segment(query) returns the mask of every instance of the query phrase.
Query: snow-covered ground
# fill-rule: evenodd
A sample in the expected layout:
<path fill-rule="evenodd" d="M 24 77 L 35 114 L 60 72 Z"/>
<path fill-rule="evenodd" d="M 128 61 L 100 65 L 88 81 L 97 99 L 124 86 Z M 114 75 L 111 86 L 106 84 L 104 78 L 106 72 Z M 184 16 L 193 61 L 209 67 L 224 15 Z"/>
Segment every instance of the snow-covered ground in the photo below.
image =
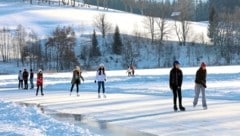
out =
<path fill-rule="evenodd" d="M 39 135 L 52 135 L 56 130 L 59 135 L 65 134 L 74 135 L 89 135 L 94 134 L 107 135 L 106 132 L 102 132 L 101 129 L 109 129 L 116 132 L 108 135 L 115 135 L 117 131 L 120 135 L 124 135 L 123 130 L 130 129 L 125 134 L 138 135 L 139 131 L 157 135 L 238 135 L 240 122 L 240 110 L 239 106 L 240 102 L 240 66 L 223 66 L 221 67 L 208 67 L 207 88 L 206 92 L 209 110 L 202 110 L 200 98 L 198 107 L 194 109 L 192 106 L 192 101 L 194 94 L 194 83 L 195 73 L 198 68 L 182 68 L 184 76 L 183 89 L 183 102 L 187 109 L 187 112 L 174 113 L 172 109 L 172 95 L 168 85 L 168 77 L 170 68 L 162 69 L 154 69 L 136 70 L 136 77 L 127 77 L 126 71 L 107 71 L 108 78 L 106 83 L 107 99 L 97 99 L 97 95 L 96 90 L 97 86 L 94 82 L 95 72 L 88 71 L 84 71 L 85 82 L 80 87 L 80 98 L 75 95 L 69 96 L 70 80 L 73 73 L 44 73 L 45 97 L 35 97 L 35 90 L 31 90 L 25 91 L 17 89 L 17 75 L 0 75 L 0 91 L 1 125 L 0 133 L 5 134 L 28 135 L 28 133 Z M 73 123 L 77 116 L 82 120 L 83 124 L 79 124 Z M 20 103 L 25 104 L 36 105 L 28 107 L 17 105 Z M 71 118 L 66 117 L 70 115 L 76 115 Z M 96 130 L 97 126 L 101 130 Z M 21 131 L 24 129 L 27 133 Z M 41 113 L 41 108 L 44 113 Z M 61 120 L 68 120 L 67 122 Z"/>

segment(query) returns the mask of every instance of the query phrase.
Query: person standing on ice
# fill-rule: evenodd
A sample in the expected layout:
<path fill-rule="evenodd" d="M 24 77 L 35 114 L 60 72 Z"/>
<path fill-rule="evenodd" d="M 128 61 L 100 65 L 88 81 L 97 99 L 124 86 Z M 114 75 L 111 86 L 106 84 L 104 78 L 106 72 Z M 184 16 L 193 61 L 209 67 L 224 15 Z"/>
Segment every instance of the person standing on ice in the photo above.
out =
<path fill-rule="evenodd" d="M 132 74 L 132 68 L 131 70 L 130 65 L 127 70 L 128 77 L 130 77 Z"/>
<path fill-rule="evenodd" d="M 34 83 L 33 82 L 34 78 L 34 74 L 32 69 L 30 69 L 30 79 L 31 89 L 35 88 L 34 87 Z"/>
<path fill-rule="evenodd" d="M 130 67 L 132 75 L 133 76 L 135 76 L 135 68 L 132 64 Z"/>
<path fill-rule="evenodd" d="M 81 80 L 84 81 L 84 79 L 81 74 L 82 73 L 80 67 L 78 66 L 75 67 L 77 68 L 73 70 L 73 74 L 71 82 L 72 85 L 70 91 L 70 97 L 73 90 L 75 84 L 76 84 L 77 92 L 77 96 L 79 96 L 79 84 L 81 84 Z"/>
<path fill-rule="evenodd" d="M 106 98 L 105 91 L 105 86 L 106 76 L 104 64 L 100 64 L 96 74 L 95 84 L 97 81 L 98 85 L 98 98 L 101 98 L 100 91 L 100 90 L 102 87 L 103 97 Z"/>
<path fill-rule="evenodd" d="M 37 85 L 36 96 L 38 96 L 39 87 L 41 90 L 41 95 L 44 96 L 43 89 L 43 74 L 41 69 L 40 68 L 37 74 Z"/>
<path fill-rule="evenodd" d="M 24 85 L 24 89 L 26 89 L 27 91 L 28 87 L 28 80 L 29 74 L 27 70 L 28 69 L 24 69 L 23 75 Z"/>
<path fill-rule="evenodd" d="M 18 78 L 19 82 L 18 86 L 19 90 L 20 88 L 23 89 L 23 74 L 21 70 L 19 70 Z"/>
<path fill-rule="evenodd" d="M 178 105 L 179 103 L 179 108 L 181 111 L 185 111 L 185 107 L 183 107 L 182 102 L 181 85 L 182 87 L 183 76 L 182 72 L 180 68 L 180 63 L 178 61 L 174 61 L 173 66 L 173 67 L 170 72 L 169 83 L 171 89 L 173 93 L 173 107 L 174 111 L 177 111 L 178 110 L 177 105 L 177 96 L 179 101 L 179 102 Z"/>
<path fill-rule="evenodd" d="M 203 109 L 207 109 L 207 106 L 205 94 L 205 88 L 207 87 L 206 84 L 206 78 L 207 74 L 206 65 L 204 62 L 202 62 L 200 68 L 198 69 L 196 73 L 195 86 L 195 95 L 193 103 L 193 106 L 196 107 L 196 105 L 197 105 L 200 92 L 202 93 L 202 103 Z"/>

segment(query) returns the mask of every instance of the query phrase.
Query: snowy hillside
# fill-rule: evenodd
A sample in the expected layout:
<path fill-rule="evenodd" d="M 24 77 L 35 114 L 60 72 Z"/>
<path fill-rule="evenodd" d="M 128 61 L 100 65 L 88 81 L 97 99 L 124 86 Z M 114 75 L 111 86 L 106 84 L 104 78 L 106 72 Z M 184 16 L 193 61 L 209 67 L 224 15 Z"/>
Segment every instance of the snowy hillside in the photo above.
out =
<path fill-rule="evenodd" d="M 138 31 L 142 33 L 146 33 L 146 29 L 144 23 L 146 17 L 134 14 L 119 11 L 111 10 L 107 11 L 102 9 L 98 10 L 94 6 L 88 7 L 78 7 L 74 8 L 61 6 L 61 7 L 55 6 L 57 7 L 45 5 L 32 5 L 21 2 L 16 2 L 1 0 L 0 5 L 1 9 L 0 10 L 0 26 L 4 27 L 3 26 L 11 28 L 16 28 L 16 26 L 20 24 L 28 28 L 34 30 L 38 34 L 44 37 L 50 34 L 57 26 L 61 26 L 68 25 L 75 27 L 78 34 L 92 34 L 94 27 L 93 23 L 95 18 L 101 14 L 106 14 L 107 21 L 111 23 L 114 28 L 117 24 L 118 25 L 122 34 L 134 35 L 134 31 Z M 190 42 L 200 35 L 204 35 L 205 39 L 207 39 L 207 23 L 194 23 L 194 22 L 190 24 L 192 29 Z M 170 35 L 166 40 L 177 41 L 177 37 L 173 29 Z M 173 27 L 174 21 L 169 20 L 169 25 Z"/>
<path fill-rule="evenodd" d="M 78 56 L 82 55 L 83 47 L 89 46 L 91 43 L 91 36 L 93 32 L 93 28 L 97 30 L 99 46 L 103 56 L 93 61 L 88 65 L 93 66 L 88 69 L 95 69 L 98 64 L 102 62 L 104 63 L 108 69 L 124 69 L 132 63 L 138 68 L 148 68 L 171 67 L 174 60 L 179 60 L 182 66 L 198 66 L 201 62 L 205 62 L 209 65 L 236 65 L 240 64 L 240 48 L 233 49 L 230 47 L 226 49 L 215 46 L 206 46 L 209 41 L 207 34 L 208 22 L 188 22 L 190 26 L 189 34 L 187 39 L 188 45 L 186 46 L 178 46 L 178 38 L 175 31 L 175 21 L 171 20 L 167 20 L 167 24 L 169 33 L 164 39 L 164 45 L 160 47 L 158 42 L 152 44 L 150 38 L 151 37 L 149 31 L 146 27 L 146 17 L 144 16 L 108 9 L 110 10 L 98 9 L 93 6 L 78 6 L 76 7 L 52 5 L 41 5 L 25 3 L 13 0 L 9 1 L 4 0 L 0 0 L 0 28 L 6 27 L 12 29 L 16 29 L 16 26 L 20 24 L 24 26 L 28 31 L 33 30 L 42 40 L 50 37 L 57 26 L 69 26 L 73 27 L 76 33 L 77 43 L 75 50 L 78 60 L 82 66 L 86 66 L 86 62 Z M 127 59 L 126 51 L 121 55 L 117 56 L 111 53 L 111 46 L 113 42 L 112 34 L 116 25 L 118 25 L 121 33 L 125 50 L 130 50 L 127 46 L 131 46 L 132 56 L 137 56 Z M 101 14 L 106 14 L 106 20 L 112 24 L 112 31 L 104 41 L 99 30 L 94 27 L 94 20 Z M 103 49 L 106 44 L 108 49 Z M 181 23 L 177 22 L 177 26 Z"/>

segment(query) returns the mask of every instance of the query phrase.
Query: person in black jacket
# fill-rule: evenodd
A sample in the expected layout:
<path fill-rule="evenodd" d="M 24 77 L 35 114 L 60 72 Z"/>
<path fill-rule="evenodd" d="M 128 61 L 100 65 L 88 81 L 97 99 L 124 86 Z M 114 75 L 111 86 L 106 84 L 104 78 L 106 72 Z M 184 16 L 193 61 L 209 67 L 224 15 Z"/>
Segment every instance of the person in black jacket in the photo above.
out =
<path fill-rule="evenodd" d="M 28 87 L 28 80 L 29 74 L 27 70 L 28 69 L 24 69 L 23 75 L 24 85 L 24 89 L 26 89 L 27 91 Z"/>
<path fill-rule="evenodd" d="M 177 98 L 178 96 L 179 104 L 179 108 L 181 111 L 185 111 L 185 107 L 182 106 L 182 99 L 181 88 L 183 79 L 183 75 L 181 70 L 180 69 L 180 63 L 178 61 L 174 61 L 172 70 L 170 72 L 169 84 L 171 89 L 173 93 L 173 102 L 174 106 L 173 107 L 174 111 L 177 111 L 178 110 L 177 105 Z"/>
<path fill-rule="evenodd" d="M 206 84 L 206 77 L 207 73 L 206 68 L 206 64 L 203 62 L 200 67 L 197 71 L 196 73 L 195 86 L 195 95 L 193 103 L 194 108 L 197 105 L 200 92 L 202 93 L 202 103 L 203 109 L 207 109 L 207 106 L 205 94 L 205 88 L 207 87 Z"/>
<path fill-rule="evenodd" d="M 34 73 L 32 69 L 30 69 L 30 79 L 31 89 L 35 88 L 34 87 L 34 82 L 33 84 L 34 77 Z"/>

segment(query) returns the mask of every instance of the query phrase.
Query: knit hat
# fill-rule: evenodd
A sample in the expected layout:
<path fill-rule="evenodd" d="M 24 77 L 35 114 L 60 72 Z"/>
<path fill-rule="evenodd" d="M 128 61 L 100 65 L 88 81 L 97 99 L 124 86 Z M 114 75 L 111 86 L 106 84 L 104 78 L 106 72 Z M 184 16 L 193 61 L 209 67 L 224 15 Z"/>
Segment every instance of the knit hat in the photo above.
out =
<path fill-rule="evenodd" d="M 76 66 L 76 71 L 77 69 L 80 73 L 81 70 L 79 66 Z"/>
<path fill-rule="evenodd" d="M 173 64 L 175 67 L 175 65 L 179 65 L 180 64 L 179 61 L 175 60 Z"/>
<path fill-rule="evenodd" d="M 206 65 L 203 61 L 201 64 L 201 67 L 206 67 Z"/>
<path fill-rule="evenodd" d="M 40 72 L 38 73 L 42 72 L 42 69 L 37 70 Z"/>
<path fill-rule="evenodd" d="M 104 64 L 102 63 L 98 66 L 100 67 L 104 67 Z"/>

